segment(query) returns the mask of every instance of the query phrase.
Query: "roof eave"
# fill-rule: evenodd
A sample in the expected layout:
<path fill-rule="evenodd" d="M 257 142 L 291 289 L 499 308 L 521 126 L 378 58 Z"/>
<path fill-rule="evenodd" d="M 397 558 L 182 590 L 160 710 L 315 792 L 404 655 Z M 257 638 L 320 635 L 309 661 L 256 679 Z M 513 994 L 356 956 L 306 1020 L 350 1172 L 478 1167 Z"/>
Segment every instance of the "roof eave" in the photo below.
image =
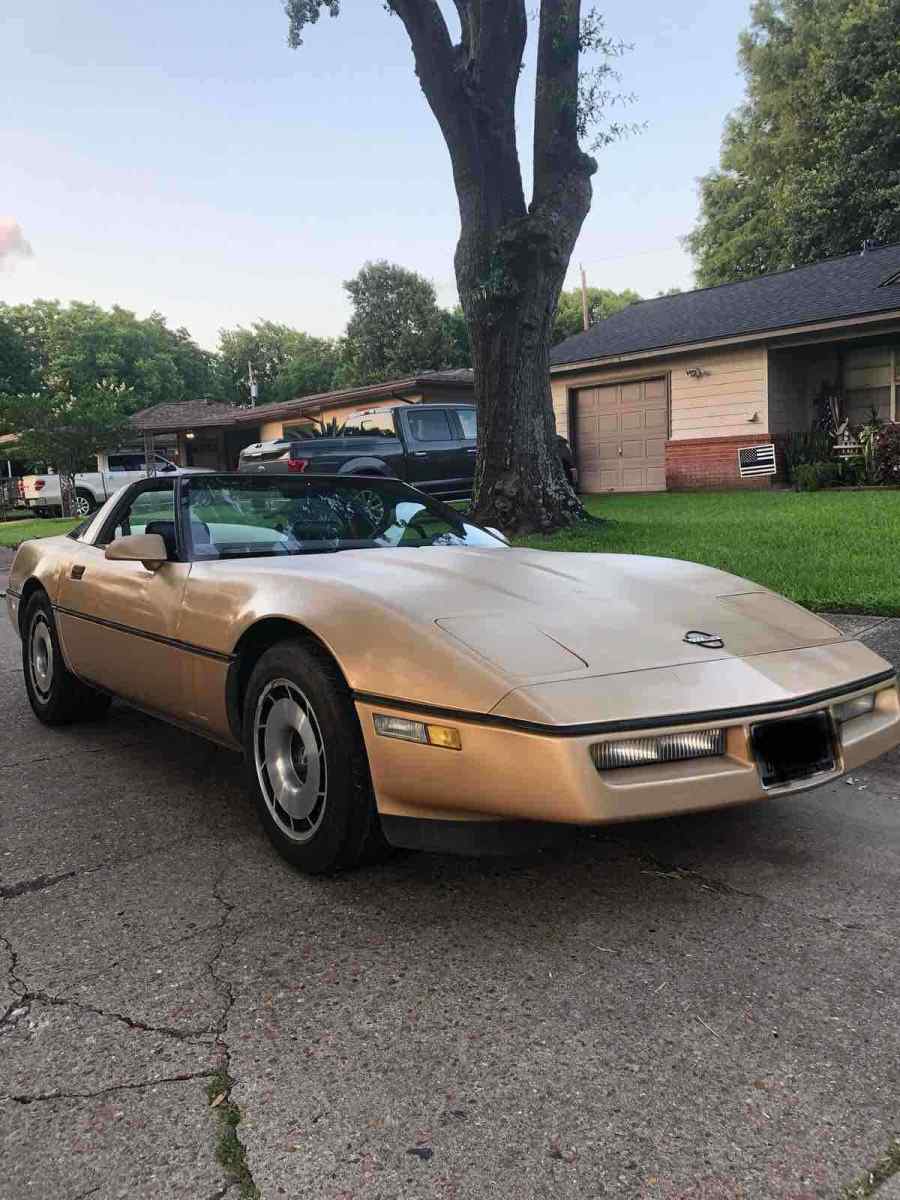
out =
<path fill-rule="evenodd" d="M 261 420 L 298 416 L 326 407 L 339 407 L 362 404 L 369 400 L 395 396 L 399 398 L 422 391 L 426 387 L 432 389 L 472 389 L 473 383 L 460 379 L 451 380 L 419 375 L 400 380 L 354 389 L 318 394 L 259 408 L 242 410 L 239 416 L 235 418 L 236 423 L 248 423 Z"/>
<path fill-rule="evenodd" d="M 550 365 L 550 374 L 559 374 L 633 361 L 671 356 L 707 349 L 758 342 L 798 334 L 846 329 L 893 319 L 900 319 L 900 308 L 895 307 L 856 317 L 847 317 L 829 321 L 812 322 L 780 327 L 771 327 L 723 337 L 675 344 L 665 344 L 640 350 L 569 361 Z"/>

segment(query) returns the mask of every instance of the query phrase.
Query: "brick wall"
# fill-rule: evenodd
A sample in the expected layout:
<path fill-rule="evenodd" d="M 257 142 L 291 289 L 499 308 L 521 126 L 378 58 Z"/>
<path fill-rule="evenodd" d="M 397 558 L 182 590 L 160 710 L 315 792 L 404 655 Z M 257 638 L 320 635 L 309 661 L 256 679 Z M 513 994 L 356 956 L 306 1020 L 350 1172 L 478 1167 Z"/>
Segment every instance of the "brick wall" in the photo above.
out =
<path fill-rule="evenodd" d="M 666 466 L 667 486 L 669 490 L 752 488 L 767 488 L 774 477 L 765 476 L 746 479 L 740 478 L 737 460 L 738 448 L 760 443 L 767 443 L 773 440 L 770 434 L 752 434 L 735 437 L 721 437 L 669 440 L 666 446 Z"/>

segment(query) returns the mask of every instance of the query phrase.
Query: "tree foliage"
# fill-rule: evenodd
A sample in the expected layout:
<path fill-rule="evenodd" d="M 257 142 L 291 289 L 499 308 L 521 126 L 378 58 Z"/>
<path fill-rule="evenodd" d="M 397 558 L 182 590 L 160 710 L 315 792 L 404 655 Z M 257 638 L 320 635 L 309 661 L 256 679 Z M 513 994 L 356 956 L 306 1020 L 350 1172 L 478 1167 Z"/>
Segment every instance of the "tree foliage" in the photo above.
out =
<path fill-rule="evenodd" d="M 0 391 L 63 395 L 87 395 L 101 383 L 123 385 L 122 401 L 134 411 L 162 401 L 180 400 L 208 394 L 213 372 L 212 355 L 200 348 L 185 329 L 171 330 L 158 312 L 143 320 L 118 305 L 108 311 L 94 304 L 74 302 L 66 306 L 57 301 L 40 301 L 14 306 L 0 305 L 0 339 L 4 328 L 12 332 L 21 353 L 26 373 L 6 382 L 0 379 Z"/>
<path fill-rule="evenodd" d="M 241 326 L 220 330 L 218 354 L 224 397 L 238 403 L 248 404 L 250 398 L 248 364 L 251 364 L 258 388 L 257 403 L 262 404 L 289 400 L 295 396 L 327 391 L 332 387 L 340 361 L 340 347 L 333 339 L 315 337 L 285 324 L 264 320 L 255 323 L 249 328 Z"/>
<path fill-rule="evenodd" d="M 470 358 L 459 327 L 459 318 L 438 307 L 434 286 L 420 274 L 384 260 L 366 263 L 354 278 L 343 284 L 352 302 L 352 312 L 342 344 L 343 358 L 339 375 L 341 386 L 353 386 L 401 378 L 423 371 L 469 365 Z"/>
<path fill-rule="evenodd" d="M 581 288 L 561 292 L 552 335 L 552 345 L 567 338 L 583 331 L 583 310 Z M 609 289 L 590 287 L 587 290 L 589 324 L 592 325 L 639 301 L 642 297 L 630 288 L 619 292 Z"/>
<path fill-rule="evenodd" d="M 74 495 L 74 476 L 79 472 L 96 468 L 95 456 L 99 452 L 114 449 L 133 434 L 126 415 L 136 409 L 133 392 L 126 384 L 102 380 L 70 389 L 64 382 L 45 390 L 7 395 L 0 398 L 0 422 L 7 431 L 17 435 L 16 458 L 52 465 L 63 481 L 62 494 L 64 510 Z"/>
<path fill-rule="evenodd" d="M 726 121 L 719 167 L 700 180 L 701 216 L 687 242 L 697 261 L 697 281 L 704 286 L 742 279 L 856 250 L 868 237 L 885 243 L 900 239 L 900 0 L 756 0 L 751 9 L 751 26 L 740 38 L 739 61 L 747 82 L 747 102 Z"/>

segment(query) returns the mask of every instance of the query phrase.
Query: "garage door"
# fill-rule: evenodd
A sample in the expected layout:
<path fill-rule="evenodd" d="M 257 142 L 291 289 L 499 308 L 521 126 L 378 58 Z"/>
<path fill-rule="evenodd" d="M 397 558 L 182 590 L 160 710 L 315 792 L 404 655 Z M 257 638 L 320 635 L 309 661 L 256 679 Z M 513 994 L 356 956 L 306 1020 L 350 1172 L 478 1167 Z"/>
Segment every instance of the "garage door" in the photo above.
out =
<path fill-rule="evenodd" d="M 660 379 L 582 389 L 575 396 L 575 428 L 580 490 L 584 492 L 626 491 L 631 492 L 665 490 L 665 448 L 668 430 L 667 380 Z"/>

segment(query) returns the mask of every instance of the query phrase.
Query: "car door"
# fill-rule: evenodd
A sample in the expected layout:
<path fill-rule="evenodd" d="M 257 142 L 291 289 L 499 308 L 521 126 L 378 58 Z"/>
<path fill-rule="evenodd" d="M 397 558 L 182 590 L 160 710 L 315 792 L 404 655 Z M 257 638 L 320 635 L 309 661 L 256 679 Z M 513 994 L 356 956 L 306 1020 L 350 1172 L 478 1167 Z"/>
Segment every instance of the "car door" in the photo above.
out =
<path fill-rule="evenodd" d="M 411 405 L 402 412 L 408 449 L 407 479 L 410 484 L 427 492 L 440 495 L 457 491 L 463 486 L 459 470 L 460 439 L 455 426 L 451 425 L 450 414 L 444 409 Z"/>
<path fill-rule="evenodd" d="M 79 543 L 59 585 L 57 618 L 65 654 L 76 674 L 138 705 L 173 716 L 187 716 L 193 707 L 191 654 L 177 640 L 183 595 L 191 564 L 178 560 L 173 480 L 150 480 L 136 485 L 125 494 L 100 531 L 94 544 Z M 154 572 L 141 563 L 106 559 L 105 546 L 117 537 L 143 532 L 159 532 L 165 538 L 170 559 Z"/>
<path fill-rule="evenodd" d="M 468 492 L 472 490 L 477 452 L 477 426 L 476 411 L 474 407 L 459 407 L 451 411 L 451 422 L 456 424 L 459 445 L 457 461 L 459 465 L 458 470 L 464 489 Z"/>

